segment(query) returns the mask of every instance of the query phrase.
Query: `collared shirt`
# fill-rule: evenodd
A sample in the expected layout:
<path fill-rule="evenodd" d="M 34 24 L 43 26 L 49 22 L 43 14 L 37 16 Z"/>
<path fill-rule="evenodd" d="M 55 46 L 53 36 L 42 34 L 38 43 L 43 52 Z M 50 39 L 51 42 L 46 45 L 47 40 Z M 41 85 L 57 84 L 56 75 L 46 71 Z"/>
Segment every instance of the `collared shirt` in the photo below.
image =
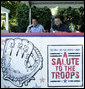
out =
<path fill-rule="evenodd" d="M 29 25 L 27 28 L 26 33 L 40 33 L 44 31 L 44 27 L 40 24 L 38 24 L 35 28 L 33 25 Z"/>

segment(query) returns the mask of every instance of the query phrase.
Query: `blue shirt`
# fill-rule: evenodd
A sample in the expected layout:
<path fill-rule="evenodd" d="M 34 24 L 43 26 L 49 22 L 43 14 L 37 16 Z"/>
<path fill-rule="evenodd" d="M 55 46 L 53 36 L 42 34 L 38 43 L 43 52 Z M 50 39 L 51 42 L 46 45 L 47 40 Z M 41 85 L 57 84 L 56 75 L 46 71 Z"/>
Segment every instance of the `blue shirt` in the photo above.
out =
<path fill-rule="evenodd" d="M 33 25 L 29 25 L 27 28 L 26 33 L 40 33 L 44 31 L 44 27 L 40 24 L 38 24 L 35 28 Z"/>
<path fill-rule="evenodd" d="M 64 23 L 67 29 L 69 30 L 70 22 L 69 21 L 65 21 Z"/>

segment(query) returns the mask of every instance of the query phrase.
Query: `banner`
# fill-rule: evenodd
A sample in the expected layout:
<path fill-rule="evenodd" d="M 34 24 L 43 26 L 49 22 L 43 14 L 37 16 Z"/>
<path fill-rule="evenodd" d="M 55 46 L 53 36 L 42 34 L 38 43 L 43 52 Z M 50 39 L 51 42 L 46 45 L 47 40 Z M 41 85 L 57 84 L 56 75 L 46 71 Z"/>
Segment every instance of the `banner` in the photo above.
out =
<path fill-rule="evenodd" d="M 2 33 L 1 36 L 1 87 L 4 88 L 52 88 L 74 87 L 84 87 L 84 33 L 10 33 Z"/>

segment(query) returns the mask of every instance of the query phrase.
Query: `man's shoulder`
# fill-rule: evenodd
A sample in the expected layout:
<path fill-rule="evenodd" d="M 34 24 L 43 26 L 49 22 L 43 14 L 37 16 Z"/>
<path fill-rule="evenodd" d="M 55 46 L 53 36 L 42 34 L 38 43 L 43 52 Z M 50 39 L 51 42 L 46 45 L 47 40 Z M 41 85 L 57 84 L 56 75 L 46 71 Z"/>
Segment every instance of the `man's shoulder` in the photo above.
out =
<path fill-rule="evenodd" d="M 29 27 L 34 26 L 32 25 L 34 24 L 30 24 L 30 25 L 27 26 Z"/>
<path fill-rule="evenodd" d="M 43 28 L 43 25 L 39 24 L 39 27 Z"/>

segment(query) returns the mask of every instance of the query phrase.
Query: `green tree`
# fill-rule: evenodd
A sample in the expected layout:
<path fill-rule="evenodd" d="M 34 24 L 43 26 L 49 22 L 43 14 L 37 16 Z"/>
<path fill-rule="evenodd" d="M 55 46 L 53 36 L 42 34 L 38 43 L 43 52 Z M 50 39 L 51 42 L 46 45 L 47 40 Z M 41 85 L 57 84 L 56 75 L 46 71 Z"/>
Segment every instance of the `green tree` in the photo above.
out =
<path fill-rule="evenodd" d="M 25 32 L 27 28 L 27 27 L 29 24 L 29 7 L 25 4 L 24 3 L 20 3 L 17 7 L 16 12 L 16 17 L 18 24 L 18 26 L 22 29 L 17 29 L 17 32 Z"/>
<path fill-rule="evenodd" d="M 13 19 L 16 18 L 16 11 L 17 5 L 21 2 L 19 1 L 1 1 L 1 6 L 2 6 L 10 10 L 9 19 Z"/>

